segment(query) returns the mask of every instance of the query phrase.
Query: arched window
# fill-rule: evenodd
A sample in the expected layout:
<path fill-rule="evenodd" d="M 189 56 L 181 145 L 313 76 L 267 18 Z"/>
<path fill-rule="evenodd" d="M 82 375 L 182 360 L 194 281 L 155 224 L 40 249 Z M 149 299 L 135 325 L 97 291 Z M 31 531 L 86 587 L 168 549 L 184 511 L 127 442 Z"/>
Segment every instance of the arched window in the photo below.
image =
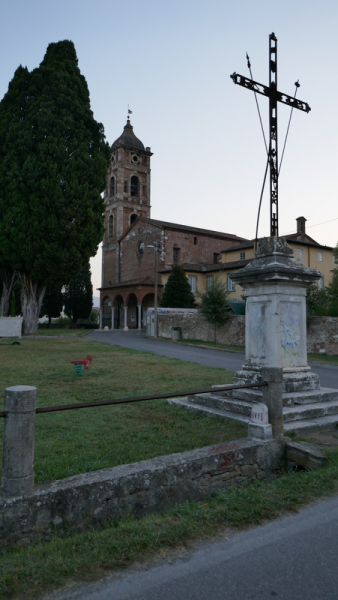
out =
<path fill-rule="evenodd" d="M 137 176 L 132 176 L 131 179 L 130 190 L 131 196 L 138 196 L 139 194 L 139 180 Z"/>
<path fill-rule="evenodd" d="M 111 177 L 110 182 L 110 197 L 113 197 L 115 194 L 115 178 L 113 177 Z"/>
<path fill-rule="evenodd" d="M 132 214 L 130 218 L 130 225 L 137 219 L 138 215 L 136 214 Z"/>
<path fill-rule="evenodd" d="M 109 238 L 113 238 L 114 236 L 114 217 L 112 214 L 109 216 L 108 227 L 108 236 Z"/>

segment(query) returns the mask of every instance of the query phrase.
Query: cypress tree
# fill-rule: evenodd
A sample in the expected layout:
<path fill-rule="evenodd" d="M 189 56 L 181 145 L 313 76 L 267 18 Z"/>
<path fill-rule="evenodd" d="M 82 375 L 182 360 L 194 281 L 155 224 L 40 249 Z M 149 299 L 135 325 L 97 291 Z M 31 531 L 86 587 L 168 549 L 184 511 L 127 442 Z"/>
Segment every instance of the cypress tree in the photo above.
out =
<path fill-rule="evenodd" d="M 27 334 L 36 332 L 39 313 L 46 287 L 54 289 L 69 283 L 95 253 L 103 235 L 103 219 L 104 205 L 101 194 L 105 187 L 106 174 L 110 156 L 109 147 L 104 138 L 103 126 L 95 121 L 90 107 L 89 92 L 85 78 L 81 75 L 73 42 L 67 40 L 49 45 L 41 65 L 31 72 L 21 66 L 17 70 L 0 105 L 0 268 L 19 272 L 22 285 L 22 313 L 24 318 L 23 331 Z"/>
<path fill-rule="evenodd" d="M 74 277 L 71 281 L 65 288 L 64 294 L 65 312 L 67 316 L 72 318 L 73 325 L 76 326 L 78 319 L 86 319 L 90 317 L 91 311 L 93 304 L 93 290 L 91 280 L 91 275 L 89 261 L 86 266 L 82 269 L 80 273 Z"/>
<path fill-rule="evenodd" d="M 182 266 L 176 264 L 172 266 L 172 272 L 169 276 L 163 292 L 160 304 L 161 307 L 174 308 L 193 308 L 195 305 L 195 299 L 194 295 L 191 291 L 191 287 L 183 269 Z"/>
<path fill-rule="evenodd" d="M 50 326 L 52 318 L 56 318 L 60 317 L 63 307 L 64 301 L 63 294 L 60 288 L 53 290 L 46 290 L 40 312 L 40 317 L 48 316 L 49 326 Z"/>

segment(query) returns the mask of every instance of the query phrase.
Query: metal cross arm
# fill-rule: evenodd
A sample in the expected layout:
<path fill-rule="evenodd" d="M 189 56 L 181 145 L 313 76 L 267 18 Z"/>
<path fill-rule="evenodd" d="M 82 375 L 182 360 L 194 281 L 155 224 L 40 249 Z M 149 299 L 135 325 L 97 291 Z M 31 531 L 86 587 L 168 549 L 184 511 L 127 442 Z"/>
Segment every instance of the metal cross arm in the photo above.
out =
<path fill-rule="evenodd" d="M 253 80 L 241 75 L 235 72 L 230 76 L 234 83 L 246 88 L 257 93 L 270 97 L 271 91 L 269 87 L 259 83 Z M 275 94 L 276 100 L 288 105 L 292 108 L 298 109 L 308 113 L 311 109 L 309 105 L 305 102 L 299 100 L 293 97 L 277 91 Z"/>

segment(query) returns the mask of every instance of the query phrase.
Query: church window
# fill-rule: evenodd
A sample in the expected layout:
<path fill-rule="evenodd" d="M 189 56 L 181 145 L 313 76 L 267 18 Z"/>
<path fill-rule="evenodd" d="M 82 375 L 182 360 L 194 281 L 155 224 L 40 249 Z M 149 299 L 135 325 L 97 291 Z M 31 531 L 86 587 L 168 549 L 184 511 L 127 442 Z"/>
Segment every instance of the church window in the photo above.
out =
<path fill-rule="evenodd" d="M 213 253 L 213 263 L 216 264 L 218 263 L 220 255 L 218 254 L 220 253 L 214 252 Z"/>
<path fill-rule="evenodd" d="M 189 275 L 188 279 L 190 284 L 192 293 L 196 293 L 197 287 L 197 277 L 194 275 Z"/>
<path fill-rule="evenodd" d="M 176 247 L 174 247 L 173 250 L 173 262 L 174 264 L 178 264 L 180 260 L 180 248 Z"/>
<path fill-rule="evenodd" d="M 212 289 L 214 277 L 211 275 L 212 276 L 207 276 L 206 279 L 206 285 L 207 291 L 210 291 Z"/>
<path fill-rule="evenodd" d="M 194 245 L 197 245 L 197 238 L 195 235 L 194 240 Z"/>
<path fill-rule="evenodd" d="M 134 176 L 131 177 L 130 192 L 131 196 L 135 196 L 134 197 L 139 195 L 139 181 L 138 177 Z"/>
<path fill-rule="evenodd" d="M 141 255 L 144 253 L 145 246 L 144 242 L 141 242 L 139 245 L 138 250 Z"/>
<path fill-rule="evenodd" d="M 235 285 L 230 276 L 228 274 L 228 291 L 235 291 Z"/>
<path fill-rule="evenodd" d="M 108 227 L 108 236 L 109 238 L 113 238 L 114 236 L 114 217 L 112 214 L 109 216 Z"/>
<path fill-rule="evenodd" d="M 240 252 L 240 260 L 245 260 L 245 252 Z"/>
<path fill-rule="evenodd" d="M 130 225 L 137 219 L 138 215 L 136 214 L 132 214 L 130 218 Z"/>
<path fill-rule="evenodd" d="M 110 182 L 110 197 L 113 197 L 115 194 L 115 177 L 111 177 Z"/>
<path fill-rule="evenodd" d="M 127 193 L 128 189 L 127 191 L 127 181 L 124 181 L 124 193 Z"/>
<path fill-rule="evenodd" d="M 134 163 L 138 163 L 139 159 L 139 158 L 138 156 L 134 154 L 133 156 L 132 154 L 132 162 Z"/>

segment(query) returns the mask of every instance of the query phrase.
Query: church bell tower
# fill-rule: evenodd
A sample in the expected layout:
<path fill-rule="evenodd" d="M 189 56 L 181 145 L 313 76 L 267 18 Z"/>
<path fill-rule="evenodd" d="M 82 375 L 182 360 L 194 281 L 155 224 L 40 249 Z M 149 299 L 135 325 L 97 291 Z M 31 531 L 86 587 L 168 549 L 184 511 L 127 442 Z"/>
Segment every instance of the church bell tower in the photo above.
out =
<path fill-rule="evenodd" d="M 102 286 L 106 287 L 119 282 L 118 239 L 133 222 L 139 216 L 150 218 L 150 161 L 152 154 L 149 147 L 145 148 L 142 142 L 135 136 L 129 117 L 122 134 L 111 146 L 111 160 L 107 175 L 107 186 L 105 192 L 105 232 L 103 244 Z"/>

